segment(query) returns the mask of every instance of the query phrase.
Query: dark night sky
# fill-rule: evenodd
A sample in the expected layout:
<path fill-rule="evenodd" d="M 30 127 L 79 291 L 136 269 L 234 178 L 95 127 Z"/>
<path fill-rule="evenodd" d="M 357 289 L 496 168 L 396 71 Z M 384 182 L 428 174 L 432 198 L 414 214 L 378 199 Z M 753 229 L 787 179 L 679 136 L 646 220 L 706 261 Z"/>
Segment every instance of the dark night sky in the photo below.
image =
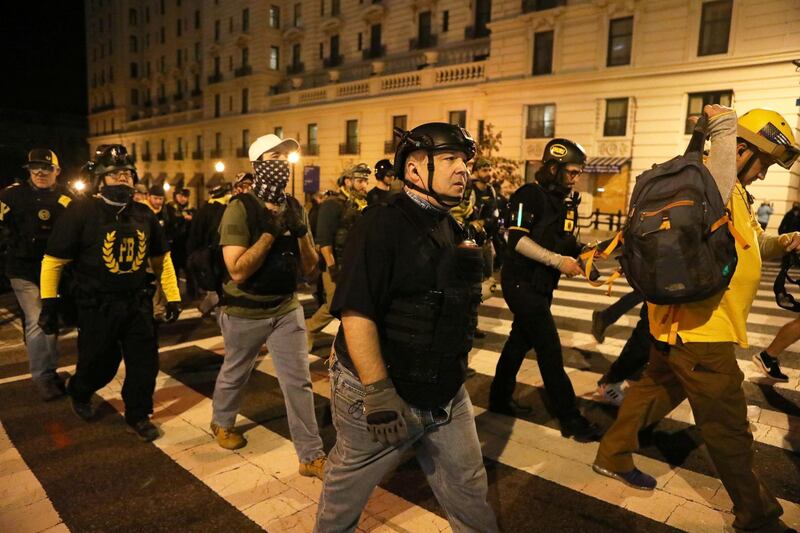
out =
<path fill-rule="evenodd" d="M 5 95 L 0 103 L 0 107 L 5 108 L 74 113 L 84 115 L 87 111 L 84 18 L 82 0 L 16 0 L 4 3 L 0 17 L 0 58 L 3 76 L 2 91 Z"/>

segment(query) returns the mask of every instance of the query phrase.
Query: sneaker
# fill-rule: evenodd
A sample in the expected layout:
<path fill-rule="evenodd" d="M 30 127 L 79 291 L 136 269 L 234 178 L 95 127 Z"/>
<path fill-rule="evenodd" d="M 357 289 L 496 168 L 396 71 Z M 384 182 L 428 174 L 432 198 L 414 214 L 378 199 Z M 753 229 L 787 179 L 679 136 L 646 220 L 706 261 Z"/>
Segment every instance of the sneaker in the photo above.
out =
<path fill-rule="evenodd" d="M 603 319 L 600 311 L 592 311 L 592 320 L 591 333 L 598 343 L 603 343 L 605 339 L 605 331 L 608 326 Z"/>
<path fill-rule="evenodd" d="M 74 413 L 83 420 L 88 422 L 94 418 L 95 414 L 95 410 L 91 403 L 91 401 L 87 402 L 83 402 L 77 401 L 74 397 L 70 397 L 71 401 L 71 407 Z"/>
<path fill-rule="evenodd" d="M 127 431 L 136 434 L 139 439 L 145 442 L 150 442 L 158 438 L 160 435 L 158 428 L 147 418 L 146 418 L 132 424 L 128 424 Z"/>
<path fill-rule="evenodd" d="M 323 455 L 307 463 L 300 463 L 299 466 L 298 471 L 301 476 L 310 477 L 315 477 L 320 480 L 324 480 L 324 470 L 326 462 L 326 457 Z"/>
<path fill-rule="evenodd" d="M 656 480 L 651 476 L 635 468 L 628 472 L 620 473 L 612 472 L 593 463 L 592 468 L 597 473 L 620 481 L 631 487 L 642 490 L 652 491 L 656 486 Z"/>
<path fill-rule="evenodd" d="M 786 383 L 790 379 L 780 370 L 779 360 L 763 351 L 761 353 L 754 355 L 752 359 L 761 372 L 774 381 Z"/>
<path fill-rule="evenodd" d="M 616 406 L 620 406 L 624 399 L 625 394 L 622 388 L 623 382 L 617 383 L 602 383 L 598 384 L 598 388 L 595 394 L 596 401 L 598 401 Z"/>
<path fill-rule="evenodd" d="M 56 375 L 45 379 L 34 381 L 37 390 L 41 398 L 46 402 L 51 401 L 64 396 L 66 392 L 64 382 L 58 375 Z"/>
<path fill-rule="evenodd" d="M 560 430 L 563 437 L 572 438 L 578 442 L 584 443 L 596 441 L 600 440 L 602 433 L 598 427 L 590 422 L 580 414 L 576 414 L 560 420 Z"/>
<path fill-rule="evenodd" d="M 247 441 L 239 431 L 234 428 L 223 428 L 212 422 L 211 427 L 212 432 L 219 446 L 225 449 L 232 450 L 239 449 L 247 445 Z"/>

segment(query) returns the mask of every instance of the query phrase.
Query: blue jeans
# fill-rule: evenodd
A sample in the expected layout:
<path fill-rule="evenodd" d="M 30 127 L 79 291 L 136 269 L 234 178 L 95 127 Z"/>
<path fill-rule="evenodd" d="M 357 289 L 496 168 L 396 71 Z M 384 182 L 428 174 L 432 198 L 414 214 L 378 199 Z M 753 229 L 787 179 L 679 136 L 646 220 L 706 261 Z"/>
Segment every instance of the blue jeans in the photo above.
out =
<path fill-rule="evenodd" d="M 409 439 L 397 445 L 386 446 L 373 440 L 368 430 L 363 410 L 364 388 L 355 376 L 336 361 L 331 368 L 331 407 L 337 435 L 336 444 L 328 456 L 322 493 L 319 504 L 315 531 L 321 533 L 352 532 L 356 527 L 363 509 L 377 484 L 400 464 L 407 451 L 414 453 L 437 499 L 444 509 L 454 532 L 498 532 L 495 515 L 487 501 L 488 485 L 470 399 L 463 385 L 447 406 L 431 411 L 412 408 L 407 420 Z"/>
<path fill-rule="evenodd" d="M 25 316 L 25 338 L 31 373 L 33 381 L 46 381 L 56 378 L 57 362 L 57 335 L 46 335 L 39 326 L 38 322 L 42 307 L 39 287 L 33 282 L 13 277 L 10 282 L 19 304 Z"/>

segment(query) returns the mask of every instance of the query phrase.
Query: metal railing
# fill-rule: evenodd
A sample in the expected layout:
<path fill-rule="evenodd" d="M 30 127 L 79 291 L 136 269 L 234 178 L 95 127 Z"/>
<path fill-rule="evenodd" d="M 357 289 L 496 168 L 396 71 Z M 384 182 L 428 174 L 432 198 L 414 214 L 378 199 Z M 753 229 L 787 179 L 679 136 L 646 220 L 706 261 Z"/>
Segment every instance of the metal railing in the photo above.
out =
<path fill-rule="evenodd" d="M 301 147 L 301 151 L 303 155 L 312 156 L 319 156 L 319 148 L 320 150 L 319 144 L 306 144 Z"/>
<path fill-rule="evenodd" d="M 598 208 L 588 216 L 579 216 L 578 226 L 582 228 L 591 228 L 595 230 L 600 230 L 619 231 L 624 225 L 627 219 L 625 214 L 619 210 L 615 213 L 602 212 Z"/>
<path fill-rule="evenodd" d="M 339 144 L 339 155 L 356 155 L 360 154 L 360 143 L 352 142 L 343 143 Z"/>

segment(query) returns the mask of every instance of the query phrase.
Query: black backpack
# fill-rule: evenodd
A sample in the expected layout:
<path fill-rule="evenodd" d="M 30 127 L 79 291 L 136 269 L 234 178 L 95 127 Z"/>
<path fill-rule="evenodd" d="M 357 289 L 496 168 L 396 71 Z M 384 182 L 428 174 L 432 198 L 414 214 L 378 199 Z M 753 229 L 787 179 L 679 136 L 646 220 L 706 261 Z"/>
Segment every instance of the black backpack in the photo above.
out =
<path fill-rule="evenodd" d="M 666 162 L 654 166 L 637 177 L 631 199 L 627 222 L 615 241 L 623 242 L 623 249 L 619 260 L 628 282 L 652 304 L 671 305 L 700 301 L 719 293 L 727 288 L 737 266 L 736 239 L 741 239 L 733 227 L 730 213 L 723 201 L 715 180 L 703 163 L 702 155 L 707 119 L 703 116 L 698 122 L 685 153 Z M 613 244 L 600 253 L 606 257 L 613 249 Z"/>
<path fill-rule="evenodd" d="M 208 227 L 213 228 L 205 238 L 207 242 L 190 252 L 187 258 L 187 269 L 193 277 L 198 287 L 206 291 L 218 291 L 221 295 L 221 288 L 224 278 L 225 268 L 219 243 L 219 226 L 225 209 L 220 209 L 215 212 Z"/>

